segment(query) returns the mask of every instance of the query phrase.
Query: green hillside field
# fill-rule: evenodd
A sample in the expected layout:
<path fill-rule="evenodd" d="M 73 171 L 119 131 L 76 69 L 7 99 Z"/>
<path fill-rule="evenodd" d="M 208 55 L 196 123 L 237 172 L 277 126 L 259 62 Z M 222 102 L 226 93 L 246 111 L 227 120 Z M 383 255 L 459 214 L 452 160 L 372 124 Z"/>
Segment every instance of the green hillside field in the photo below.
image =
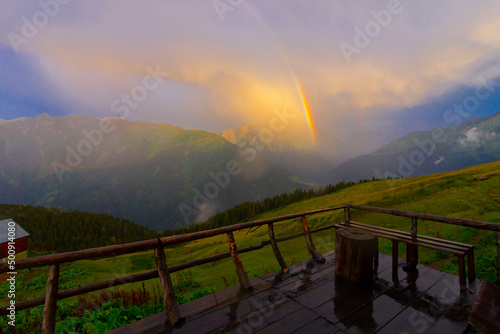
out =
<path fill-rule="evenodd" d="M 457 171 L 405 179 L 375 181 L 362 183 L 327 195 L 306 200 L 260 214 L 251 220 L 280 216 L 350 203 L 382 207 L 399 210 L 473 219 L 487 222 L 500 223 L 500 162 L 494 162 Z M 61 273 L 67 270 L 68 274 L 62 276 L 60 286 L 66 288 L 151 270 L 155 269 L 153 252 L 149 251 L 103 259 L 78 261 L 61 267 Z M 418 233 L 476 245 L 475 259 L 477 278 L 484 280 L 496 280 L 496 233 L 433 222 L 419 221 Z M 173 281 L 179 294 L 179 302 L 185 302 L 197 296 L 237 284 L 238 280 L 231 259 L 225 259 L 212 264 L 202 265 L 183 272 L 173 274 Z M 167 263 L 171 265 L 227 252 L 228 248 L 226 235 L 219 236 L 178 245 L 166 249 Z M 250 278 L 277 270 L 279 266 L 270 247 L 240 255 Z M 410 219 L 353 210 L 352 219 L 358 221 L 406 231 L 410 231 Z M 426 265 L 457 274 L 457 261 L 451 254 L 420 248 L 419 261 Z M 30 298 L 45 294 L 46 271 L 33 270 L 21 272 L 24 288 L 20 293 L 20 298 Z M 300 262 L 310 257 L 303 237 L 278 244 L 288 266 Z M 257 244 L 268 238 L 267 228 L 263 227 L 251 233 L 247 230 L 234 233 L 238 249 Z M 310 216 L 308 219 L 311 229 L 343 221 L 343 211 Z M 334 230 L 329 230 L 314 234 L 313 238 L 318 250 L 323 253 L 334 249 Z M 301 232 L 302 226 L 299 219 L 274 224 L 277 236 Z M 152 291 L 158 287 L 158 278 L 141 283 L 127 284 L 119 288 L 125 291 L 144 289 Z M 390 241 L 380 239 L 380 251 L 391 254 Z M 401 245 L 400 253 L 404 257 L 405 245 Z M 64 302 L 70 304 L 78 299 L 74 298 Z M 6 300 L 1 301 L 5 306 Z"/>

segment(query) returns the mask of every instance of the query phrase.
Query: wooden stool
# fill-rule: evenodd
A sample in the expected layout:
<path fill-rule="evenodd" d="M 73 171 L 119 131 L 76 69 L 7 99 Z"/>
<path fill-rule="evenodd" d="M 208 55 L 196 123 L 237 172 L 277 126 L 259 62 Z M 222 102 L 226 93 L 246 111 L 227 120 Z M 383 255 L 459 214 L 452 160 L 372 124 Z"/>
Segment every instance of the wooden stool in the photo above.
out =
<path fill-rule="evenodd" d="M 352 282 L 362 282 L 372 280 L 377 271 L 378 263 L 378 237 L 367 232 L 351 228 L 345 227 L 336 230 L 335 252 L 336 264 L 335 272 L 337 277 L 340 277 Z"/>

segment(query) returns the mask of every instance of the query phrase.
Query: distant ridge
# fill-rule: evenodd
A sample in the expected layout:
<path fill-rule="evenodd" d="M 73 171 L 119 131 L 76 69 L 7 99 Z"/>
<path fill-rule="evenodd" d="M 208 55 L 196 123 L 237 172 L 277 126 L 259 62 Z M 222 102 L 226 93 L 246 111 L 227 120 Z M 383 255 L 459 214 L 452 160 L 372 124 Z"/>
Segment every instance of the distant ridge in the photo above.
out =
<path fill-rule="evenodd" d="M 15 119 L 11 120 L 8 120 L 0 119 L 0 126 L 6 124 L 17 121 L 29 119 L 26 117 L 22 117 L 20 118 Z"/>
<path fill-rule="evenodd" d="M 500 160 L 500 110 L 494 114 L 487 117 L 471 119 L 457 125 L 448 126 L 427 131 L 416 131 L 394 141 L 371 154 L 359 156 L 344 163 L 334 169 L 330 173 L 329 180 L 333 183 L 343 180 L 356 181 L 360 179 L 383 178 L 390 177 L 395 178 L 419 176 L 442 172 L 452 171 L 467 167 Z"/>

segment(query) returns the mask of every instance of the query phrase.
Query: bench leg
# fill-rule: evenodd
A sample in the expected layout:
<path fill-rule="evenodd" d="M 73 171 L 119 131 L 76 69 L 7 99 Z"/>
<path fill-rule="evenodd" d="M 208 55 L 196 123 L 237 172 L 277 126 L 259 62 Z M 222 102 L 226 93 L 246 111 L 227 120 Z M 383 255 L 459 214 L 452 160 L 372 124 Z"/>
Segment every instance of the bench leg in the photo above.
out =
<path fill-rule="evenodd" d="M 468 262 L 467 266 L 468 272 L 469 285 L 470 284 L 475 281 L 475 276 L 474 257 L 474 253 L 473 248 L 471 248 L 467 255 Z"/>
<path fill-rule="evenodd" d="M 398 256 L 399 258 L 398 251 L 398 241 L 393 240 L 392 243 L 392 263 L 393 269 L 398 267 Z"/>
<path fill-rule="evenodd" d="M 407 244 L 407 262 L 405 266 L 402 268 L 406 271 L 410 271 L 415 270 L 418 263 L 418 246 L 412 245 Z"/>
<path fill-rule="evenodd" d="M 465 265 L 464 256 L 457 256 L 458 262 L 459 277 L 460 287 L 460 291 L 462 292 L 466 290 L 466 284 Z"/>

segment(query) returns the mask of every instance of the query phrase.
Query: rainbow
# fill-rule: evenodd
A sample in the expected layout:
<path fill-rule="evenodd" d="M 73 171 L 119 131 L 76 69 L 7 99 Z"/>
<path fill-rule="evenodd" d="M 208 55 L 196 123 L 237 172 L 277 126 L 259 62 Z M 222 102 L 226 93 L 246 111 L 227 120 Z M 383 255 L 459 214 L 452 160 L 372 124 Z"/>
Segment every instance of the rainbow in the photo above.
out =
<path fill-rule="evenodd" d="M 290 73 L 292 77 L 300 98 L 302 105 L 303 110 L 305 114 L 307 122 L 311 135 L 313 142 L 314 145 L 318 144 L 317 143 L 317 139 L 314 120 L 309 103 L 302 87 L 296 75 L 290 69 Z"/>
<path fill-rule="evenodd" d="M 302 87 L 297 77 L 294 73 L 290 64 L 287 58 L 283 47 L 276 37 L 272 30 L 262 18 L 258 12 L 250 2 L 245 2 L 244 5 L 246 8 L 265 30 L 266 29 L 269 34 L 274 41 L 289 72 L 291 76 L 298 93 L 306 119 L 311 135 L 312 140 L 314 145 L 317 145 L 317 139 L 314 120 L 309 103 Z"/>

